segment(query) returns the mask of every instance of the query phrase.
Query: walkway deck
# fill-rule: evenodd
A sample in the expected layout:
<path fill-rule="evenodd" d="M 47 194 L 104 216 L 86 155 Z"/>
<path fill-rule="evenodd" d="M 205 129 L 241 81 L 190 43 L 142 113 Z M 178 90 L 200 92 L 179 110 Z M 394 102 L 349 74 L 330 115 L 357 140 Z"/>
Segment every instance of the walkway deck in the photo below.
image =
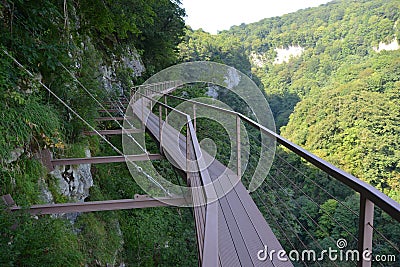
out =
<path fill-rule="evenodd" d="M 265 244 L 268 248 L 268 251 L 274 250 L 279 251 L 282 247 L 244 186 L 240 181 L 228 192 L 217 179 L 222 175 L 228 176 L 231 181 L 237 180 L 236 174 L 217 160 L 213 160 L 208 169 L 212 181 L 215 181 L 215 189 L 218 196 L 223 196 L 218 199 L 218 240 L 219 260 L 220 266 L 293 266 L 291 262 L 285 262 L 279 261 L 276 257 L 271 260 L 261 261 L 258 258 L 258 252 L 264 249 Z M 179 133 L 179 146 L 181 151 L 177 149 L 175 144 L 167 142 L 163 145 L 163 151 L 175 160 L 178 164 L 183 164 L 186 160 L 184 157 L 186 149 L 186 137 Z M 155 139 L 159 140 L 159 118 L 153 113 L 149 114 L 149 110 L 144 108 L 145 119 L 148 114 L 148 119 L 145 124 L 148 131 L 153 135 Z M 164 135 L 178 136 L 178 132 L 170 126 L 166 125 Z M 140 119 L 141 117 L 141 106 L 137 106 L 134 111 L 135 115 Z M 202 150 L 203 155 L 207 158 L 212 157 Z M 166 123 L 162 121 L 162 126 Z"/>

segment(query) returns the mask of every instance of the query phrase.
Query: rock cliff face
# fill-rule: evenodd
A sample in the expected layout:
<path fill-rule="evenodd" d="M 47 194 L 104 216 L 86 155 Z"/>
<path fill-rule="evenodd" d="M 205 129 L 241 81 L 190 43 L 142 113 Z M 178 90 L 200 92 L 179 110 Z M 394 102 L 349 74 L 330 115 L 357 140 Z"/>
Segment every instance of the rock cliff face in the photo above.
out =
<path fill-rule="evenodd" d="M 91 168 L 91 164 L 79 164 L 81 165 L 63 166 L 58 167 L 51 173 L 57 180 L 59 185 L 60 193 L 65 196 L 69 199 L 79 202 L 84 202 L 85 198 L 89 196 L 89 190 L 92 185 L 93 187 L 93 180 L 90 168 Z M 91 156 L 90 150 L 86 149 L 85 153 L 87 158 Z"/>
<path fill-rule="evenodd" d="M 135 49 L 127 48 L 123 56 L 119 57 L 115 56 L 116 55 L 111 55 L 111 64 L 108 65 L 104 64 L 100 66 L 100 72 L 102 75 L 102 82 L 105 90 L 111 92 L 115 90 L 119 93 L 123 93 L 123 87 L 121 81 L 117 78 L 117 73 L 119 69 L 123 69 L 128 70 L 132 79 L 141 76 L 145 69 L 140 57 Z"/>
<path fill-rule="evenodd" d="M 14 149 L 14 150 L 10 152 L 10 155 L 8 159 L 4 160 L 4 163 L 9 164 L 13 162 L 14 162 L 19 159 L 21 155 L 25 152 L 24 148 L 18 148 Z"/>
<path fill-rule="evenodd" d="M 57 180 L 59 185 L 60 193 L 65 196 L 71 201 L 83 202 L 89 195 L 89 190 L 93 185 L 93 178 L 91 172 L 91 164 L 81 164 L 83 165 L 65 166 L 59 166 L 51 173 Z M 117 91 L 117 93 L 123 93 L 123 88 L 122 83 L 118 77 L 118 72 L 122 70 L 127 70 L 131 79 L 141 76 L 145 69 L 140 57 L 136 50 L 134 49 L 126 49 L 122 56 L 118 57 L 114 55 L 111 55 L 107 62 L 112 62 L 108 64 L 104 63 L 99 66 L 100 72 L 102 76 L 100 78 L 105 90 L 109 92 Z M 42 198 L 47 202 L 52 202 L 53 198 L 50 192 L 46 187 L 42 187 Z M 90 150 L 86 149 L 85 153 L 87 158 L 91 156 Z"/>
<path fill-rule="evenodd" d="M 386 43 L 382 42 L 379 43 L 378 47 L 373 47 L 373 50 L 378 53 L 382 51 L 392 51 L 400 49 L 400 45 L 397 39 L 395 37 L 390 43 Z"/>
<path fill-rule="evenodd" d="M 46 182 L 43 178 L 40 178 L 39 180 L 40 196 L 41 200 L 46 203 L 54 203 L 54 198 L 51 192 L 48 187 L 48 186 Z"/>
<path fill-rule="evenodd" d="M 206 95 L 215 99 L 217 99 L 218 95 L 218 86 L 214 85 L 210 85 L 207 89 L 208 89 L 206 93 Z"/>

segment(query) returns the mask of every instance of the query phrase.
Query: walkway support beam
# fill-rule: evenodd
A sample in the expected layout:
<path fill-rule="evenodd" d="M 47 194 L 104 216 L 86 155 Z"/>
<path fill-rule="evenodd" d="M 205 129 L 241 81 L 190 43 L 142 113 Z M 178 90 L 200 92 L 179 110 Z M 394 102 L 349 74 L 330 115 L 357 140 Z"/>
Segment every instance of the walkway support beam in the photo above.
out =
<path fill-rule="evenodd" d="M 84 131 L 83 134 L 88 136 L 99 135 L 97 134 L 106 135 L 117 135 L 135 133 L 141 133 L 144 131 L 141 129 L 117 129 L 113 130 L 106 130 L 88 131 Z"/>
<path fill-rule="evenodd" d="M 83 158 L 74 158 L 56 159 L 52 159 L 50 163 L 54 166 L 61 165 L 68 165 L 89 164 L 93 164 L 112 163 L 130 161 L 140 161 L 155 160 L 159 160 L 163 157 L 159 154 L 143 154 L 142 155 L 138 155 L 116 156 L 95 157 Z"/>
<path fill-rule="evenodd" d="M 146 195 L 135 195 L 133 199 L 110 200 L 106 201 L 81 202 L 75 203 L 50 204 L 38 205 L 34 205 L 27 209 L 28 213 L 41 215 L 48 214 L 53 214 L 81 212 L 106 211 L 113 210 L 118 210 L 142 208 L 168 206 L 172 205 L 165 203 L 167 201 L 173 205 L 178 206 L 187 204 L 187 200 L 183 198 L 163 198 L 155 199 L 150 197 Z M 12 200 L 11 196 L 7 195 L 2 197 L 3 199 L 9 207 L 9 210 L 13 212 L 25 209 L 18 206 L 10 205 L 10 199 Z"/>

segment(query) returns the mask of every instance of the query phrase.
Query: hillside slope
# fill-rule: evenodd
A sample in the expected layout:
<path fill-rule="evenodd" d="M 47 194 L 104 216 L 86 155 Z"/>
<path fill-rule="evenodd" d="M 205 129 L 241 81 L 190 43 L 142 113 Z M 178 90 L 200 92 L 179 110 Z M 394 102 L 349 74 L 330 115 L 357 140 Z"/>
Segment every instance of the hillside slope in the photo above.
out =
<path fill-rule="evenodd" d="M 234 26 L 213 36 L 201 30 L 194 31 L 189 28 L 184 43 L 180 44 L 181 59 L 185 61 L 196 60 L 215 60 L 235 67 L 248 74 L 263 88 L 275 117 L 278 129 L 286 125 L 281 131 L 282 135 L 382 190 L 395 199 L 400 200 L 400 190 L 398 181 L 400 176 L 399 159 L 400 137 L 399 118 L 400 76 L 399 70 L 400 2 L 395 0 L 365 0 L 359 1 L 339 0 L 314 8 L 310 8 L 279 17 L 265 19 L 255 23 Z"/>

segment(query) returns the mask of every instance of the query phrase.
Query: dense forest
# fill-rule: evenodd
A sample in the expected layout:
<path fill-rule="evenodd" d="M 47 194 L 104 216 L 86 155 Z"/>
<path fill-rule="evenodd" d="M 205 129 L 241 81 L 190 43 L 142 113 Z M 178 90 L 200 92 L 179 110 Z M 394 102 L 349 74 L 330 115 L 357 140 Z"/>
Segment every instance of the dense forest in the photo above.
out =
<path fill-rule="evenodd" d="M 400 202 L 400 68 L 399 31 L 400 1 L 375 0 L 371 1 L 344 1 L 337 0 L 316 8 L 310 8 L 278 17 L 268 18 L 255 23 L 238 25 L 214 35 L 188 27 L 184 41 L 179 45 L 181 61 L 210 60 L 233 66 L 250 76 L 262 89 L 274 114 L 277 130 L 283 136 L 328 161 L 376 187 L 395 200 Z M 252 195 L 286 249 L 294 247 L 315 248 L 327 247 L 333 240 L 342 237 L 349 241 L 349 246 L 355 247 L 354 237 L 350 233 L 357 232 L 356 220 L 353 215 L 346 214 L 346 207 L 358 207 L 358 197 L 328 176 L 319 172 L 279 146 L 274 163 L 265 183 Z M 399 243 L 400 237 L 399 227 L 382 213 L 377 211 L 375 223 L 386 236 Z M 375 240 L 378 252 L 388 251 L 384 241 Z M 312 182 L 319 181 L 321 188 Z"/>
<path fill-rule="evenodd" d="M 95 121 L 99 107 L 94 98 L 105 101 L 132 86 L 141 84 L 154 73 L 176 63 L 203 60 L 220 62 L 234 67 L 251 77 L 263 92 L 271 107 L 279 134 L 376 187 L 395 200 L 400 201 L 400 27 L 400 2 L 396 0 L 336 0 L 327 4 L 250 24 L 242 24 L 214 35 L 184 25 L 185 12 L 179 0 L 63 0 L 6 0 L 0 2 L 0 132 L 0 195 L 11 194 L 18 205 L 26 207 L 38 203 L 82 201 L 75 196 L 66 195 L 59 189 L 59 182 L 37 159 L 38 152 L 47 147 L 57 157 L 84 157 L 87 150 L 93 155 L 116 155 L 109 145 L 96 136 L 88 137 L 81 134 L 88 126 L 52 95 L 51 90 L 90 125 L 97 128 L 112 129 L 116 126 L 113 122 L 101 125 Z M 6 266 L 142 266 L 196 266 L 197 252 L 193 216 L 189 208 L 154 208 L 128 211 L 85 213 L 73 218 L 66 216 L 30 216 L 23 212 L 14 214 L 0 208 L 0 266 Z M 267 180 L 252 196 L 286 250 L 292 247 L 325 248 L 340 237 L 348 240 L 350 248 L 356 244 L 350 233 L 357 233 L 357 220 L 343 211 L 343 207 L 358 207 L 358 197 L 348 189 L 279 146 L 274 163 Z M 132 198 L 134 194 L 144 193 L 132 178 L 125 164 L 91 165 L 93 183 L 84 201 Z M 198 120 L 198 139 L 211 138 L 221 148 L 229 146 L 218 123 Z M 400 228 L 385 214 L 376 208 L 376 228 L 395 244 L 400 244 Z M 177 90 L 176 95 L 188 97 L 207 96 L 208 85 L 199 84 Z M 242 103 L 222 89 L 217 90 L 218 98 L 237 110 L 244 110 Z M 179 180 L 177 173 L 166 160 L 155 161 L 156 169 L 170 178 Z M 400 255 L 385 244 L 385 240 L 377 239 L 375 248 L 378 253 L 395 253 L 399 261 Z M 257 133 L 250 130 L 252 153 L 257 155 Z M 113 135 L 109 141 L 121 148 L 121 138 Z M 220 148 L 217 156 L 223 163 L 229 156 Z M 252 158 L 244 179 L 252 173 Z M 290 215 L 282 217 L 282 209 Z M 52 196 L 51 200 L 45 197 L 46 192 Z M 180 103 L 171 101 L 172 106 Z"/>
<path fill-rule="evenodd" d="M 400 84 L 399 79 L 400 71 L 399 51 L 376 51 L 380 44 L 397 43 L 400 36 L 398 24 L 400 6 L 398 1 L 334 1 L 316 8 L 307 9 L 279 17 L 267 19 L 248 25 L 233 26 L 230 30 L 211 35 L 201 30 L 194 31 L 188 28 L 185 41 L 180 44 L 180 53 L 182 61 L 201 60 L 211 60 L 231 65 L 252 77 L 259 86 L 263 88 L 275 117 L 277 127 L 284 136 L 360 178 L 372 184 L 399 201 L 400 196 L 399 179 L 400 170 L 398 164 L 400 160 L 399 147 L 400 119 L 399 98 Z M 298 56 L 293 56 L 285 62 L 277 64 L 278 49 L 287 49 L 293 47 L 301 47 L 303 52 Z"/>

